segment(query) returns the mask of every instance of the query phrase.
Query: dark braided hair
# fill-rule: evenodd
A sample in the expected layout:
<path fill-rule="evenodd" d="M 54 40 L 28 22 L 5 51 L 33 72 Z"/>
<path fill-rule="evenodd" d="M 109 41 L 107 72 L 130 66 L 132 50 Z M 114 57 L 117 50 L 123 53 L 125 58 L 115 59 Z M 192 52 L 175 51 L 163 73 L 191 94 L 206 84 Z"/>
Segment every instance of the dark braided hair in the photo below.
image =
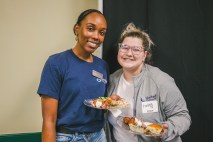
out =
<path fill-rule="evenodd" d="M 95 9 L 88 9 L 84 11 L 83 11 L 79 16 L 75 25 L 80 25 L 82 20 L 88 15 L 92 13 L 97 13 L 103 15 L 99 10 Z M 75 33 L 74 29 L 73 27 L 74 35 Z M 74 25 L 74 27 L 75 27 L 75 26 Z"/>
<path fill-rule="evenodd" d="M 88 15 L 91 13 L 95 12 L 96 13 L 102 14 L 103 15 L 99 10 L 93 9 L 89 9 L 84 11 L 79 15 L 79 16 L 77 20 L 76 24 L 80 25 L 81 21 Z"/>

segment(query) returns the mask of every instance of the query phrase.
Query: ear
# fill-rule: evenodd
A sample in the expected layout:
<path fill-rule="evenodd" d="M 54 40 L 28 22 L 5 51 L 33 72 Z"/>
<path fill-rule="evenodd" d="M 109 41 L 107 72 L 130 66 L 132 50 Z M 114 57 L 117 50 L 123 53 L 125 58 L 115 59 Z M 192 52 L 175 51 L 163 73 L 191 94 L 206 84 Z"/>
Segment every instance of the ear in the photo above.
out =
<path fill-rule="evenodd" d="M 73 28 L 74 33 L 77 37 L 78 36 L 79 26 L 78 24 L 75 24 Z"/>
<path fill-rule="evenodd" d="M 146 51 L 144 51 L 143 63 L 144 62 L 145 62 L 146 57 L 147 57 L 148 52 Z"/>

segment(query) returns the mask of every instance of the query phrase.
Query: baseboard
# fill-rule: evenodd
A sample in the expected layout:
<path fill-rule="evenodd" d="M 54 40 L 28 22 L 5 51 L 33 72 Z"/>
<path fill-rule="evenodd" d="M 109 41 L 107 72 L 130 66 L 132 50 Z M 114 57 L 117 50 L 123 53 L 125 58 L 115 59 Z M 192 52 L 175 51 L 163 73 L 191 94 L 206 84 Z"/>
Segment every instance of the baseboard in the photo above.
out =
<path fill-rule="evenodd" d="M 12 134 L 7 134 L 1 135 L 0 133 L 0 142 L 41 142 L 41 132 L 36 132 L 34 133 L 28 133 Z"/>

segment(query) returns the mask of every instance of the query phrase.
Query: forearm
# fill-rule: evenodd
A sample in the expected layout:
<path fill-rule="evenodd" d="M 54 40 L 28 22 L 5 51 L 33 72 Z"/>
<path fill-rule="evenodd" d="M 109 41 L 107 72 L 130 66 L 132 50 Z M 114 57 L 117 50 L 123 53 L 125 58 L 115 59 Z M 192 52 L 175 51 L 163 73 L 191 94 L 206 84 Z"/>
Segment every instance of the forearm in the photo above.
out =
<path fill-rule="evenodd" d="M 174 83 L 170 83 L 170 86 L 166 89 L 163 90 L 166 91 L 162 93 L 165 94 L 164 97 L 161 98 L 163 106 L 162 108 L 164 112 L 165 116 L 165 120 L 168 125 L 168 131 L 164 138 L 167 141 L 171 140 L 180 136 L 188 130 L 191 124 L 191 118 L 189 114 L 189 112 L 187 108 L 186 102 L 184 98 L 179 90 Z"/>
<path fill-rule="evenodd" d="M 168 124 L 169 128 L 168 126 L 168 131 L 166 135 L 164 136 L 164 140 L 168 141 L 174 139 L 176 137 L 180 136 L 188 130 L 191 124 L 191 119 L 188 113 L 189 112 L 184 112 L 186 113 L 179 114 L 179 115 L 168 118 L 168 120 L 164 123 Z"/>
<path fill-rule="evenodd" d="M 55 123 L 52 122 L 48 123 L 44 122 L 42 126 L 42 142 L 56 142 L 56 132 Z"/>
<path fill-rule="evenodd" d="M 43 96 L 42 99 L 42 114 L 43 118 L 42 131 L 42 142 L 56 142 L 56 126 L 57 114 L 58 100 L 57 100 L 53 98 Z"/>

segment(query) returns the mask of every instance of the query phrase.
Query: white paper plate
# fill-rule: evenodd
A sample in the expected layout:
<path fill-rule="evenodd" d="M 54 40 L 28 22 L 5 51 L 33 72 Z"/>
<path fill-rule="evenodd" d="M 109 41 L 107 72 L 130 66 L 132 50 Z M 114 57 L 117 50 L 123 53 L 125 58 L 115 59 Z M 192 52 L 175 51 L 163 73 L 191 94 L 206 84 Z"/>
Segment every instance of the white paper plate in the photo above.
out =
<path fill-rule="evenodd" d="M 125 124 L 123 120 L 124 118 L 124 116 L 121 116 L 117 117 L 117 124 L 122 128 L 130 132 L 131 133 L 135 134 L 142 135 L 150 137 L 160 136 L 158 135 L 151 135 L 140 132 L 142 133 L 139 132 L 136 132 L 131 130 L 128 124 Z M 147 122 L 142 122 L 146 125 L 152 124 L 153 123 Z"/>

